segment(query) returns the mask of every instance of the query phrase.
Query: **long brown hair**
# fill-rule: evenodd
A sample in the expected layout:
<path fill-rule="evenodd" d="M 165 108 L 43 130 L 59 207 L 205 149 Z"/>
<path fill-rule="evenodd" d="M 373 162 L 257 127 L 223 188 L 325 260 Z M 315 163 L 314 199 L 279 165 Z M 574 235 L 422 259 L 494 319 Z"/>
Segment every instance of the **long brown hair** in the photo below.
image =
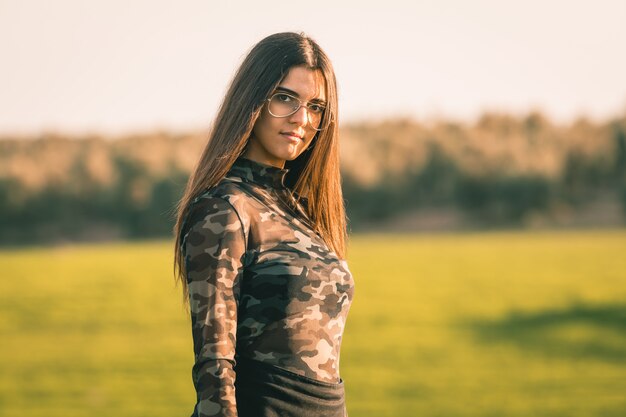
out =
<path fill-rule="evenodd" d="M 174 232 L 176 238 L 174 266 L 176 277 L 182 283 L 184 299 L 188 302 L 188 289 L 181 245 L 184 221 L 193 200 L 206 190 L 218 184 L 224 177 L 235 161 L 245 150 L 254 125 L 268 97 L 292 67 L 301 66 L 321 72 L 325 80 L 327 106 L 324 116 L 332 118 L 329 127 L 317 133 L 307 150 L 293 161 L 286 161 L 285 168 L 289 169 L 286 180 L 297 196 L 307 197 L 308 202 L 305 206 L 315 228 L 329 245 L 341 258 L 345 257 L 347 231 L 339 168 L 338 129 L 338 106 L 336 80 L 331 62 L 316 42 L 302 33 L 285 32 L 271 35 L 263 39 L 252 48 L 237 71 L 221 104 L 209 135 L 207 144 L 194 171 L 189 178 L 185 191 L 177 207 L 177 219 Z"/>

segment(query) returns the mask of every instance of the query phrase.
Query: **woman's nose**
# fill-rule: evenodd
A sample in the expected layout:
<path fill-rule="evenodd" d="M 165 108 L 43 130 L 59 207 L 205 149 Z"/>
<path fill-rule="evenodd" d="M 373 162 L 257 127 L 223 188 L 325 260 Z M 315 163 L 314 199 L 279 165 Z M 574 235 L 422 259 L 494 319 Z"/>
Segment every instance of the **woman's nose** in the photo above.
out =
<path fill-rule="evenodd" d="M 291 123 L 296 123 L 301 126 L 305 126 L 307 124 L 308 120 L 308 112 L 306 106 L 301 106 L 290 118 Z"/>

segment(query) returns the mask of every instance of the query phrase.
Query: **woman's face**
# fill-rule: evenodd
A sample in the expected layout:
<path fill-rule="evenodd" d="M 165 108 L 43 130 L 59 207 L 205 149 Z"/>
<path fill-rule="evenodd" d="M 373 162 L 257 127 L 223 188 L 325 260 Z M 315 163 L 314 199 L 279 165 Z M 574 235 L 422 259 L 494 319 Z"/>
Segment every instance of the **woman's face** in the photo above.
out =
<path fill-rule="evenodd" d="M 295 160 L 309 145 L 317 132 L 308 121 L 309 117 L 307 108 L 304 104 L 292 115 L 285 117 L 274 117 L 268 111 L 268 102 L 266 102 L 254 126 L 244 157 L 262 163 L 283 168 L 286 160 Z M 291 68 L 285 77 L 270 96 L 277 92 L 284 92 L 296 97 L 303 103 L 313 101 L 326 102 L 324 83 L 322 72 L 299 66 Z"/>

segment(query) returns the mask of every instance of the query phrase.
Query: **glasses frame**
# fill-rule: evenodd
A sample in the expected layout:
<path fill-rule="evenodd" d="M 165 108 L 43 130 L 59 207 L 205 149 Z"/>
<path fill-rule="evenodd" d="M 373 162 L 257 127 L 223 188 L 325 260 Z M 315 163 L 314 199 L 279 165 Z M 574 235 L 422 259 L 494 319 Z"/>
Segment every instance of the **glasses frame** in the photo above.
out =
<path fill-rule="evenodd" d="M 283 118 L 288 117 L 296 113 L 303 105 L 306 109 L 307 119 L 307 123 L 316 131 L 320 132 L 328 128 L 332 122 L 332 117 L 328 119 L 327 125 L 320 128 L 312 126 L 310 112 L 308 105 L 312 103 L 306 101 L 304 102 L 297 97 L 293 95 L 283 91 L 279 91 L 271 95 L 266 101 L 268 102 L 267 109 L 269 114 L 274 117 L 279 118 Z M 270 103 L 273 98 L 278 95 L 285 95 L 291 98 L 296 101 L 298 105 L 292 112 L 285 115 L 279 116 L 272 113 L 270 109 Z M 322 117 L 320 121 L 320 125 L 321 127 L 326 119 L 327 115 L 327 107 L 317 103 L 318 106 L 323 107 Z"/>

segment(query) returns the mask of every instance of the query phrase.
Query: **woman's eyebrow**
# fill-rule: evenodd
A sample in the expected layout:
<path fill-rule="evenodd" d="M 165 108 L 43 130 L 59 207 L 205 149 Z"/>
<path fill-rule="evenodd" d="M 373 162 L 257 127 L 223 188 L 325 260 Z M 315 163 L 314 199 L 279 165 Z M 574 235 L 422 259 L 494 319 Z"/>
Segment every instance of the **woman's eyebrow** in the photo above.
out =
<path fill-rule="evenodd" d="M 282 91 L 290 94 L 299 98 L 300 97 L 298 93 L 294 91 L 287 88 L 281 86 L 277 86 L 276 89 L 278 91 Z"/>
<path fill-rule="evenodd" d="M 300 95 L 296 92 L 292 90 L 285 87 L 280 86 L 276 86 L 276 91 L 279 91 L 287 93 L 292 95 L 300 99 Z M 325 104 L 326 102 L 325 100 L 319 99 L 315 98 L 317 99 L 313 99 L 309 101 L 311 102 L 315 102 Z"/>

